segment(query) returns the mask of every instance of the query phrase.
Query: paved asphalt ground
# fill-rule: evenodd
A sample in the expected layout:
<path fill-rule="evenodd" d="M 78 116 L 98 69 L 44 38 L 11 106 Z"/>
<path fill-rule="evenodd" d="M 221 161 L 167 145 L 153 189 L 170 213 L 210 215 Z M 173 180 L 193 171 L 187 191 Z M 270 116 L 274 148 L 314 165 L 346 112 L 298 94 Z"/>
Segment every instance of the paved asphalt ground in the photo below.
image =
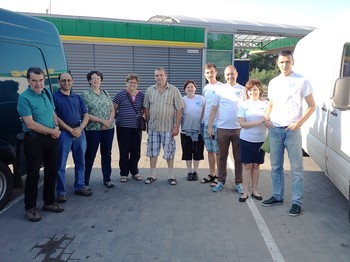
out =
<path fill-rule="evenodd" d="M 99 160 L 95 164 L 90 185 L 94 191 L 92 196 L 88 197 L 74 195 L 73 186 L 73 167 L 70 160 L 67 170 L 68 184 L 68 202 L 64 204 L 65 212 L 58 214 L 41 211 L 42 221 L 35 223 L 28 222 L 24 215 L 23 194 L 18 195 L 0 214 L 0 262 L 53 261 L 136 261 L 206 262 L 237 261 L 257 262 L 284 261 L 337 261 L 350 262 L 350 225 L 348 215 L 348 201 L 319 169 L 309 157 L 304 158 L 305 172 L 305 188 L 304 203 L 301 216 L 291 218 L 288 214 L 291 205 L 290 166 L 285 166 L 286 175 L 285 202 L 282 206 L 262 207 L 260 202 L 250 197 L 244 204 L 238 201 L 239 196 L 233 189 L 232 161 L 230 161 L 228 179 L 224 190 L 218 193 L 213 193 L 208 185 L 187 181 L 185 164 L 181 159 L 181 150 L 179 140 L 175 163 L 175 173 L 179 184 L 175 186 L 168 185 L 166 163 L 161 157 L 158 163 L 158 180 L 149 185 L 129 179 L 128 183 L 120 184 L 119 177 L 117 145 L 115 140 L 113 155 L 113 180 L 117 186 L 113 190 L 103 186 Z M 261 168 L 259 190 L 265 199 L 271 197 L 271 185 L 269 159 L 267 154 L 266 162 Z M 140 172 L 145 178 L 150 174 L 148 158 L 144 154 L 146 146 L 146 134 L 142 146 L 143 153 L 140 163 Z M 208 174 L 207 159 L 200 164 L 200 178 Z M 42 206 L 42 187 L 38 200 L 38 207 Z"/>

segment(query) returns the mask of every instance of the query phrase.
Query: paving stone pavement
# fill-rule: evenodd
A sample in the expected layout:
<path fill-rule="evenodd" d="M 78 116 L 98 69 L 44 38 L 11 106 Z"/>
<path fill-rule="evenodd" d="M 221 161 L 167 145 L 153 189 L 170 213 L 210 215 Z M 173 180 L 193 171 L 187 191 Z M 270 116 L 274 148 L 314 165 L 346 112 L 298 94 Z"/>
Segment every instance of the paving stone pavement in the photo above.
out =
<path fill-rule="evenodd" d="M 239 196 L 233 189 L 234 178 L 232 170 L 229 171 L 228 180 L 223 191 L 214 194 L 207 184 L 203 185 L 197 181 L 187 181 L 185 163 L 181 159 L 181 148 L 177 137 L 178 148 L 175 161 L 175 173 L 179 184 L 171 187 L 167 182 L 166 162 L 160 156 L 157 170 L 158 180 L 149 185 L 129 179 L 124 185 L 119 182 L 118 156 L 116 140 L 113 152 L 113 172 L 112 179 L 117 188 L 108 189 L 103 186 L 99 160 L 96 159 L 90 184 L 93 190 L 93 196 L 87 197 L 74 195 L 72 184 L 74 170 L 70 158 L 67 169 L 68 189 L 68 202 L 64 204 L 65 212 L 57 214 L 41 211 L 42 221 L 33 224 L 25 219 L 23 199 L 17 198 L 10 208 L 0 214 L 0 261 L 119 261 L 123 262 L 144 261 L 194 262 L 259 261 L 350 261 L 350 225 L 348 215 L 348 202 L 309 157 L 304 158 L 305 170 L 305 192 L 302 213 L 299 217 L 289 217 L 288 212 L 291 205 L 291 188 L 288 161 L 285 167 L 286 173 L 285 202 L 282 206 L 262 207 L 259 201 L 249 198 L 245 204 L 238 201 Z M 271 196 L 271 185 L 269 159 L 267 154 L 265 164 L 261 166 L 259 190 L 265 199 Z M 140 161 L 140 172 L 145 178 L 150 174 L 148 158 L 144 154 L 146 147 L 146 133 L 142 145 L 142 157 Z M 203 160 L 200 166 L 200 178 L 208 174 L 207 160 Z M 42 194 L 40 189 L 38 200 L 38 207 L 42 206 Z"/>

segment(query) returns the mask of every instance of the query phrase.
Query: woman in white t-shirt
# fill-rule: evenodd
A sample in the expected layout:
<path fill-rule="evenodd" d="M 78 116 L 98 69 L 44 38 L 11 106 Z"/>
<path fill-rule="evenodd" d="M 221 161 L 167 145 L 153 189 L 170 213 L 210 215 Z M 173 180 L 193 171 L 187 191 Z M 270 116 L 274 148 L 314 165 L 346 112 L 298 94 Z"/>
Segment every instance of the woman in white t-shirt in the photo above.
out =
<path fill-rule="evenodd" d="M 181 132 L 182 160 L 186 161 L 187 171 L 188 171 L 187 178 L 188 181 L 194 181 L 198 180 L 198 169 L 200 160 L 204 160 L 203 150 L 204 152 L 204 142 L 202 138 L 201 131 L 201 122 L 203 114 L 205 103 L 204 97 L 200 95 L 195 95 L 196 87 L 196 83 L 192 80 L 187 80 L 184 85 L 184 91 L 186 92 L 186 96 L 182 97 L 185 103 L 185 108 L 182 109 L 183 116 L 182 117 L 181 128 Z"/>
<path fill-rule="evenodd" d="M 267 128 L 265 125 L 265 115 L 268 104 L 266 100 L 261 99 L 263 92 L 262 83 L 258 80 L 249 80 L 246 84 L 246 95 L 248 99 L 243 102 L 239 110 L 238 117 L 239 122 L 242 128 L 240 134 L 240 158 L 243 165 L 243 169 L 242 173 L 244 193 L 239 199 L 240 202 L 245 202 L 249 195 L 249 188 L 250 180 L 252 180 L 252 197 L 258 200 L 262 200 L 262 196 L 257 192 L 257 188 L 259 177 L 259 166 L 264 163 L 265 152 L 260 149 L 267 135 Z"/>

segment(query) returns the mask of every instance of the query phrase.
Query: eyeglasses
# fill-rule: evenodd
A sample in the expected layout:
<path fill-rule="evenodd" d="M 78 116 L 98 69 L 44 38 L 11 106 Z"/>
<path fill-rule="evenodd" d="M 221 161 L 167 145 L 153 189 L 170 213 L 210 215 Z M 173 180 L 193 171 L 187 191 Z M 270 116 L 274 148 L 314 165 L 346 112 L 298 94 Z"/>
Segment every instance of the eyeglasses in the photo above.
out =
<path fill-rule="evenodd" d="M 101 78 L 99 77 L 95 77 L 91 78 L 91 80 L 101 80 Z"/>
<path fill-rule="evenodd" d="M 127 82 L 127 84 L 132 85 L 137 85 L 139 83 L 135 82 Z"/>
<path fill-rule="evenodd" d="M 72 79 L 61 79 L 60 82 L 67 83 L 65 82 L 69 83 L 72 82 Z"/>

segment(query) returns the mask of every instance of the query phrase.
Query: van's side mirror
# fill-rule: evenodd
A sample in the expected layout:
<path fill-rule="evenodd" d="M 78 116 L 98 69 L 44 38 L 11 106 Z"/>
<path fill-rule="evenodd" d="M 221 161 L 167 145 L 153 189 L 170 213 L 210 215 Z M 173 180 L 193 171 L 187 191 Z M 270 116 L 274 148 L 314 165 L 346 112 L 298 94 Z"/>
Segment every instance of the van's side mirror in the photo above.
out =
<path fill-rule="evenodd" d="M 347 77 L 343 78 L 338 78 L 336 81 L 333 94 L 332 101 L 332 106 L 337 109 L 342 110 L 350 110 L 350 77 Z"/>

